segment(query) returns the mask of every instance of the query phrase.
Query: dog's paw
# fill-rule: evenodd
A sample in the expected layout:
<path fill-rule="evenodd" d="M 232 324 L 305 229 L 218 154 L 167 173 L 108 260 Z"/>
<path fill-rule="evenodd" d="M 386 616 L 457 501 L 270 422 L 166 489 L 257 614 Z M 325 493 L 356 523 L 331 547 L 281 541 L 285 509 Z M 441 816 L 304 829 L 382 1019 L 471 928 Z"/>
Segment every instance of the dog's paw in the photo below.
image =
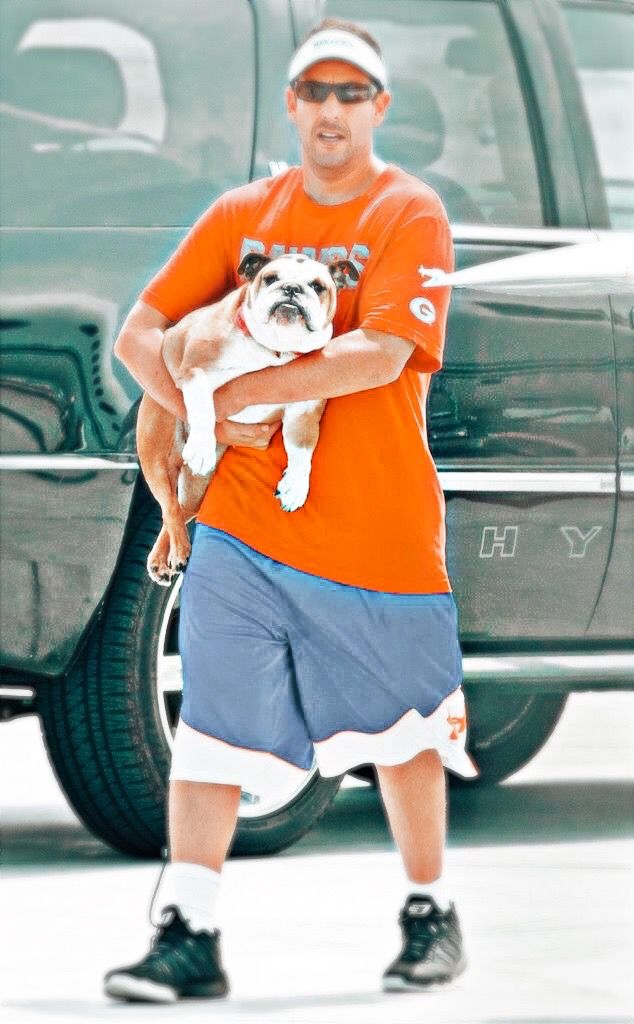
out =
<path fill-rule="evenodd" d="M 194 435 L 190 435 L 183 449 L 182 456 L 183 460 L 194 474 L 204 476 L 209 474 L 215 469 L 216 461 L 216 445 L 212 433 L 211 437 Z"/>
<path fill-rule="evenodd" d="M 169 554 L 169 537 L 167 532 L 164 528 L 160 534 L 147 559 L 146 567 L 150 578 L 156 583 L 161 586 L 169 587 L 172 579 L 172 573 L 167 563 L 167 559 Z"/>
<path fill-rule="evenodd" d="M 168 570 L 174 574 L 180 573 L 185 567 L 189 559 L 191 552 L 191 545 L 185 531 L 184 537 L 178 540 L 170 548 L 169 556 L 167 562 Z"/>
<path fill-rule="evenodd" d="M 275 494 L 279 501 L 283 510 L 288 512 L 296 510 L 304 505 L 309 491 L 309 476 L 305 472 L 291 469 L 287 467 L 277 486 Z"/>
<path fill-rule="evenodd" d="M 153 581 L 159 585 L 165 587 L 170 587 L 175 573 L 165 563 L 154 560 L 150 557 L 147 562 L 147 568 L 148 574 Z"/>

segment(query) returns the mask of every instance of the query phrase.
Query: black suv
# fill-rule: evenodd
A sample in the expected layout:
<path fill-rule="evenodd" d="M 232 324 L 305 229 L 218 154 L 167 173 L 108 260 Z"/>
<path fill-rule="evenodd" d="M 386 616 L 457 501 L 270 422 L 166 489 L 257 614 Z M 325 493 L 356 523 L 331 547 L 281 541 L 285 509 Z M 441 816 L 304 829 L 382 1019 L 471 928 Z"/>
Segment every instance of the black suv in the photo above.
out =
<path fill-rule="evenodd" d="M 149 582 L 144 562 L 159 527 L 159 512 L 139 472 L 134 440 L 139 388 L 112 353 L 113 341 L 144 284 L 165 261 L 196 218 L 222 190 L 298 161 L 294 134 L 283 113 L 283 90 L 289 58 L 308 26 L 332 13 L 364 23 L 381 41 L 392 77 L 393 107 L 377 136 L 377 151 L 427 180 L 443 198 L 452 222 L 459 267 L 587 240 L 603 232 L 634 231 L 634 163 L 630 120 L 634 102 L 634 6 L 627 0 L 237 0 L 224 4 L 157 0 L 148 8 L 118 0 L 24 0 L 4 5 L 1 62 L 2 367 L 0 524 L 2 532 L 2 716 L 37 712 L 58 779 L 79 816 L 94 833 L 121 850 L 150 856 L 164 843 L 166 781 L 182 683 L 177 641 L 179 581 L 167 590 Z M 548 738 L 571 690 L 628 687 L 634 683 L 631 582 L 634 523 L 634 295 L 568 295 L 546 290 L 533 297 L 454 291 L 443 370 L 433 377 L 428 408 L 429 441 L 446 495 L 448 568 L 458 606 L 470 721 L 469 746 L 482 772 L 476 785 L 502 779 L 526 763 Z M 276 803 L 244 793 L 234 851 L 259 853 L 279 849 L 304 833 L 327 806 L 340 784 L 313 771 L 305 785 Z"/>

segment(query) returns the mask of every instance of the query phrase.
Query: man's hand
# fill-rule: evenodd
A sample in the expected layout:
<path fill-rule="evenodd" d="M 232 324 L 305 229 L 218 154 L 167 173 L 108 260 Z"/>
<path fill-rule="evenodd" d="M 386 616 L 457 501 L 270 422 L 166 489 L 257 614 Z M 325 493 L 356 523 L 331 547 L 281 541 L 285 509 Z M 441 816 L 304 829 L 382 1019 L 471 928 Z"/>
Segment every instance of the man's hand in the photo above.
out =
<path fill-rule="evenodd" d="M 244 424 L 228 419 L 250 404 L 243 390 L 243 375 L 226 382 L 214 391 L 213 396 L 216 418 L 215 436 L 219 443 L 235 446 L 242 446 L 266 449 L 272 437 L 282 423 L 282 419 L 269 423 Z"/>
<path fill-rule="evenodd" d="M 231 379 L 214 390 L 213 397 L 216 418 L 217 422 L 223 421 L 248 407 L 250 403 L 245 388 L 245 378 L 253 377 L 254 373 L 240 375 Z"/>
<path fill-rule="evenodd" d="M 269 424 L 244 424 L 226 419 L 217 422 L 215 432 L 216 440 L 223 444 L 234 446 L 243 446 L 263 449 L 267 448 L 273 435 L 282 424 L 281 419 Z"/>

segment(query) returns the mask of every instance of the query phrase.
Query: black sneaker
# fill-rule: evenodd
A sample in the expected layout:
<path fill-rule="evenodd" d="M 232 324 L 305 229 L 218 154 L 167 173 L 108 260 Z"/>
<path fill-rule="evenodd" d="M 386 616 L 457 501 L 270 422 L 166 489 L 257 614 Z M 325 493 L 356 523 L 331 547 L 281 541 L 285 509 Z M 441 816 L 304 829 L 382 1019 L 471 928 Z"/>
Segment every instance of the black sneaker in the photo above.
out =
<path fill-rule="evenodd" d="M 404 939 L 403 947 L 399 955 L 389 966 L 383 976 L 383 991 L 427 990 L 449 982 L 466 970 L 467 962 L 462 946 L 462 937 L 458 918 L 453 901 L 446 913 L 442 912 L 431 896 L 409 896 L 405 905 L 400 912 L 399 919 Z"/>
<path fill-rule="evenodd" d="M 159 926 L 147 955 L 138 963 L 109 971 L 104 977 L 104 993 L 110 997 L 133 1001 L 171 1003 L 180 998 L 211 998 L 225 996 L 229 990 L 228 978 L 222 968 L 219 944 L 220 930 L 193 932 L 175 906 L 164 908 L 173 915 L 166 923 Z"/>

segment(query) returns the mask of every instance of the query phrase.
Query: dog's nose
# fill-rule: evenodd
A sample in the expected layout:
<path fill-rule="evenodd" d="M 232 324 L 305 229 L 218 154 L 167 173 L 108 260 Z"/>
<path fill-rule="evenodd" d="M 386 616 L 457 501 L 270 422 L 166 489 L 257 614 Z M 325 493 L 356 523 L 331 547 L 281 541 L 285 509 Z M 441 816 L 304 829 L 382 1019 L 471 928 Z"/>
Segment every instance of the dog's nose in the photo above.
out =
<path fill-rule="evenodd" d="M 287 283 L 282 286 L 283 292 L 290 297 L 300 294 L 302 290 L 300 285 L 291 283 Z"/>

